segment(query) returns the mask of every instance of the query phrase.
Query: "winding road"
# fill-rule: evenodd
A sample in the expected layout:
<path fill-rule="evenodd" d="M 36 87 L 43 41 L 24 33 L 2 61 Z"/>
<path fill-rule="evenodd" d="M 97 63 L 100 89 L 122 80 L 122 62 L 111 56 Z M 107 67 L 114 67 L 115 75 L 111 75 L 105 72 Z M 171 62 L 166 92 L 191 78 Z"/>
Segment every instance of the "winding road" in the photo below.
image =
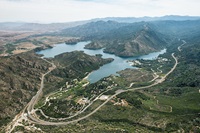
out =
<path fill-rule="evenodd" d="M 120 94 L 125 92 L 138 90 L 143 89 L 149 88 L 159 84 L 163 82 L 164 80 L 165 82 L 166 77 L 174 71 L 178 63 L 178 61 L 176 57 L 175 58 L 174 54 L 173 52 L 171 56 L 174 58 L 175 62 L 175 63 L 172 69 L 164 76 L 160 79 L 154 83 L 150 85 L 141 87 L 133 88 L 125 90 L 120 90 L 116 91 L 116 93 L 108 98 L 108 99 L 94 110 L 88 114 L 82 117 L 78 118 L 77 119 L 65 122 L 55 122 L 45 121 L 40 119 L 35 116 L 33 112 L 34 112 L 33 105 L 36 103 L 37 99 L 35 98 L 39 97 L 39 94 L 42 90 L 37 93 L 37 96 L 34 97 L 32 102 L 30 104 L 27 109 L 29 111 L 28 116 L 27 116 L 29 120 L 33 123 L 43 125 L 65 125 L 73 123 L 80 121 L 89 117 L 95 113 L 102 107 L 107 103 L 114 97 Z M 43 85 L 42 86 L 43 88 Z"/>
<path fill-rule="evenodd" d="M 40 88 L 36 94 L 31 100 L 20 113 L 16 115 L 12 122 L 8 124 L 5 130 L 7 133 L 11 133 L 14 129 L 16 127 L 19 125 L 22 125 L 19 123 L 23 121 L 21 120 L 28 120 L 27 118 L 29 117 L 27 117 L 28 115 L 31 119 L 33 117 L 32 115 L 36 116 L 35 112 L 34 107 L 37 102 L 42 94 L 42 91 L 44 87 L 44 79 L 46 75 L 50 73 L 50 72 L 56 68 L 57 67 L 53 64 L 55 63 L 52 63 L 45 59 L 41 58 L 43 60 L 52 65 L 49 69 L 49 71 L 44 74 L 42 74 L 40 86 Z M 27 116 L 25 115 L 26 113 L 24 112 L 28 111 L 27 115 Z"/>
<path fill-rule="evenodd" d="M 186 44 L 186 41 L 182 40 L 183 44 L 178 47 L 179 52 L 181 52 L 182 48 L 181 50 L 181 47 Z"/>
<path fill-rule="evenodd" d="M 53 66 L 49 68 L 49 71 L 44 74 L 42 74 L 40 88 L 37 93 L 31 100 L 27 105 L 22 111 L 20 114 L 16 115 L 15 119 L 7 126 L 7 132 L 11 133 L 16 126 L 20 125 L 20 120 L 25 119 L 23 120 L 27 120 L 32 123 L 42 125 L 65 125 L 73 123 L 80 121 L 89 117 L 95 113 L 102 107 L 107 103 L 113 98 L 118 95 L 125 92 L 132 91 L 149 88 L 157 85 L 165 81 L 166 77 L 173 72 L 176 68 L 178 64 L 178 60 L 174 55 L 174 53 L 171 54 L 171 55 L 175 61 L 175 63 L 174 65 L 169 72 L 159 79 L 156 80 L 153 84 L 146 86 L 134 88 L 130 88 L 126 90 L 117 90 L 114 95 L 111 96 L 94 110 L 88 114 L 82 117 L 78 118 L 77 119 L 65 122 L 52 122 L 39 119 L 35 113 L 35 111 L 34 107 L 37 102 L 42 94 L 42 91 L 44 87 L 44 79 L 46 75 L 56 68 L 56 66 L 52 63 L 44 59 L 42 60 L 44 60 L 52 65 Z M 183 45 L 187 42 L 183 41 L 183 44 L 177 49 L 180 51 L 182 45 Z M 27 112 L 27 113 L 24 112 L 28 111 Z M 82 110 L 81 112 L 83 112 Z"/>

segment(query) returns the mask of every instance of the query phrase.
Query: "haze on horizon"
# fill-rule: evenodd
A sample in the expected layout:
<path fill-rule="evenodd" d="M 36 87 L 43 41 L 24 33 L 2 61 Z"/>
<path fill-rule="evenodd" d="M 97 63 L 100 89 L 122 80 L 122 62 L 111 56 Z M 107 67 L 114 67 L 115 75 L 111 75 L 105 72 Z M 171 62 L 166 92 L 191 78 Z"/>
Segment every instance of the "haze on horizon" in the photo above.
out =
<path fill-rule="evenodd" d="M 29 22 L 39 22 L 43 23 L 60 22 L 67 22 L 72 21 L 85 20 L 94 18 L 113 17 L 139 17 L 148 16 L 155 17 L 153 16 L 176 15 L 183 15 L 196 16 L 200 16 L 200 11 L 199 7 L 200 3 L 200 0 L 189 0 L 191 1 L 185 0 L 0 0 L 0 22 L 14 22 L 18 21 Z"/>

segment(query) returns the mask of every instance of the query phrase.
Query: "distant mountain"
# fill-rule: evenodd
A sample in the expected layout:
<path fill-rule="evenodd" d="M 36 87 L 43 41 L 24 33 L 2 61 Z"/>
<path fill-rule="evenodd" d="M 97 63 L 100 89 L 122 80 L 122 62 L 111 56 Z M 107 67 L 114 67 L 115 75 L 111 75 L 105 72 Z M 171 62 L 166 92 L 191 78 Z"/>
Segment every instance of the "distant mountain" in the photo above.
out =
<path fill-rule="evenodd" d="M 156 17 L 146 17 L 148 16 L 144 17 L 115 17 L 99 18 L 91 20 L 93 21 L 100 21 L 100 20 L 104 21 L 108 21 L 108 20 L 112 21 L 127 23 L 131 23 L 145 21 L 145 22 L 154 21 L 164 21 L 169 20 L 178 21 L 193 20 L 199 20 L 200 18 L 199 16 L 186 16 L 170 15 L 166 15 L 168 16 Z"/>
<path fill-rule="evenodd" d="M 151 26 L 153 29 L 158 31 L 164 34 L 169 35 L 173 37 L 174 37 L 185 39 L 189 37 L 187 36 L 193 36 L 193 37 L 197 36 L 200 37 L 199 34 L 200 36 L 200 20 L 188 20 L 184 21 L 158 21 L 150 22 Z"/>
<path fill-rule="evenodd" d="M 86 24 L 71 28 L 68 28 L 61 31 L 60 34 L 70 36 L 82 37 L 91 38 L 96 38 L 106 34 L 107 33 L 112 30 L 128 25 L 127 23 L 120 23 L 112 21 L 99 21 L 95 22 L 91 22 Z"/>
<path fill-rule="evenodd" d="M 33 23 L 17 22 L 6 22 L 0 23 L 0 30 L 4 30 L 9 31 L 9 30 L 14 31 L 40 31 L 49 32 L 53 32 L 67 28 L 73 27 L 87 23 L 89 22 L 87 21 L 77 21 L 75 22 L 59 23 L 43 24 L 37 23 Z"/>
<path fill-rule="evenodd" d="M 142 54 L 147 54 L 150 52 L 157 51 L 163 48 L 167 44 L 164 38 L 161 34 L 154 30 L 145 22 L 131 23 L 132 24 L 126 23 L 120 23 L 112 21 L 96 21 L 98 22 L 93 22 L 83 25 L 63 30 L 60 34 L 68 36 L 71 36 L 82 37 L 87 40 L 92 40 L 92 43 L 88 44 L 85 48 L 92 49 L 97 49 L 105 47 L 104 52 L 111 53 L 116 55 L 125 57 L 134 56 Z"/>
<path fill-rule="evenodd" d="M 200 20 L 200 17 L 198 16 L 185 16 L 171 15 L 167 15 L 169 16 L 155 17 L 113 17 L 101 18 L 97 18 L 89 20 L 81 21 L 68 22 L 64 23 L 54 23 L 46 24 L 34 23 L 16 22 L 6 22 L 0 23 L 0 30 L 4 30 L 21 31 L 55 31 L 62 30 L 68 28 L 74 27 L 88 23 L 92 22 L 103 21 L 115 21 L 121 23 L 129 23 L 140 22 L 145 21 L 143 22 L 160 21 L 164 21 L 168 20 L 172 21 L 176 21 L 195 20 Z"/>
<path fill-rule="evenodd" d="M 130 38 L 124 39 L 117 39 L 113 41 L 110 41 L 109 46 L 108 44 L 104 50 L 104 52 L 111 53 L 119 56 L 126 57 L 135 56 L 143 54 L 148 54 L 148 53 L 160 50 L 166 47 L 167 43 L 162 35 L 155 31 L 150 28 L 151 27 L 146 26 L 142 29 L 137 31 L 135 34 L 129 35 Z"/>

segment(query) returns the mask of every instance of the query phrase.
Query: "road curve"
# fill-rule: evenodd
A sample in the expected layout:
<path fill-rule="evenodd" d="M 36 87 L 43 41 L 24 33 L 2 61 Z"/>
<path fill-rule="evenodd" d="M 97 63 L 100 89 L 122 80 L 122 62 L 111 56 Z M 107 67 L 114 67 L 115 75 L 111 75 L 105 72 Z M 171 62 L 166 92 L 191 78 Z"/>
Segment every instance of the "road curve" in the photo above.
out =
<path fill-rule="evenodd" d="M 23 119 L 28 119 L 25 116 L 25 112 L 28 111 L 27 115 L 32 117 L 33 114 L 35 117 L 36 115 L 34 111 L 34 107 L 37 102 L 39 99 L 40 95 L 42 95 L 42 91 L 44 86 L 44 77 L 48 74 L 57 67 L 53 64 L 55 63 L 52 63 L 45 59 L 41 58 L 43 60 L 47 62 L 53 66 L 49 68 L 49 72 L 48 70 L 45 74 L 42 74 L 41 80 L 40 87 L 38 91 L 34 97 L 33 95 L 33 98 L 31 100 L 20 113 L 16 115 L 12 122 L 11 122 L 6 126 L 5 130 L 7 133 L 11 133 L 14 129 L 16 126 L 20 125 L 19 122 Z M 30 115 L 31 113 L 32 115 Z"/>
<path fill-rule="evenodd" d="M 174 53 L 171 54 L 173 55 L 171 55 L 175 61 L 175 63 L 171 70 L 164 76 L 161 79 L 150 85 L 142 87 L 132 88 L 125 90 L 117 90 L 115 94 L 111 96 L 103 103 L 90 113 L 84 116 L 77 119 L 66 122 L 52 122 L 46 121 L 39 119 L 35 113 L 34 107 L 37 102 L 39 99 L 40 95 L 42 95 L 42 90 L 44 86 L 44 79 L 46 75 L 56 68 L 56 66 L 52 63 L 47 60 L 42 58 L 45 61 L 51 64 L 52 66 L 49 70 L 49 71 L 44 74 L 42 74 L 41 80 L 40 87 L 39 91 L 37 93 L 26 106 L 15 118 L 7 127 L 6 131 L 11 132 L 13 131 L 15 127 L 19 125 L 19 121 L 23 119 L 27 120 L 32 123 L 43 125 L 65 125 L 77 122 L 87 118 L 94 114 L 96 112 L 107 103 L 114 97 L 122 93 L 130 91 L 134 91 L 136 90 L 149 88 L 159 84 L 165 81 L 166 77 L 173 72 L 176 68 L 178 64 L 178 60 L 174 55 Z M 181 47 L 186 43 L 183 39 L 183 43 L 182 45 L 178 47 L 178 51 L 181 52 Z M 25 111 L 27 111 L 28 112 L 26 118 L 25 115 Z"/>
<path fill-rule="evenodd" d="M 65 125 L 74 123 L 80 121 L 89 117 L 95 113 L 102 107 L 107 103 L 114 97 L 122 93 L 130 91 L 134 91 L 136 90 L 149 88 L 159 84 L 163 82 L 164 80 L 165 82 L 166 77 L 170 74 L 176 69 L 178 62 L 177 58 L 173 55 L 175 54 L 173 52 L 172 55 L 171 55 L 175 61 L 175 63 L 171 70 L 164 76 L 161 79 L 154 83 L 150 85 L 141 87 L 133 88 L 125 90 L 120 90 L 116 91 L 116 93 L 108 98 L 108 99 L 94 110 L 88 114 L 84 116 L 77 119 L 65 122 L 51 122 L 42 120 L 37 118 L 38 117 L 33 117 L 31 113 L 28 116 L 28 117 L 32 122 L 33 123 L 43 125 Z"/>

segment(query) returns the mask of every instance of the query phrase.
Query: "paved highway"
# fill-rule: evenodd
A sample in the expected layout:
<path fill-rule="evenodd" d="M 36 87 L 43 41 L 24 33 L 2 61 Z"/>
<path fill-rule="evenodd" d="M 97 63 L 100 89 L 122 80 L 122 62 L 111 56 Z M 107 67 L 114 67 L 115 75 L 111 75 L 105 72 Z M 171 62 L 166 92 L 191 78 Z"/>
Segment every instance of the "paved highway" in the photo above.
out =
<path fill-rule="evenodd" d="M 29 115 L 28 113 L 28 117 L 33 123 L 43 125 L 65 125 L 73 123 L 80 121 L 89 117 L 95 113 L 102 107 L 107 103 L 114 97 L 122 93 L 130 91 L 134 91 L 136 90 L 149 88 L 159 84 L 163 82 L 164 80 L 165 82 L 166 77 L 174 71 L 177 66 L 178 62 L 177 58 L 173 55 L 175 54 L 173 52 L 171 56 L 174 58 L 175 62 L 175 63 L 172 69 L 164 76 L 156 82 L 150 85 L 142 87 L 133 88 L 125 90 L 120 90 L 116 91 L 116 93 L 108 98 L 108 99 L 94 110 L 88 114 L 82 117 L 78 118 L 77 119 L 65 122 L 53 122 L 41 120 L 34 116 L 30 113 Z M 37 99 L 34 98 L 34 101 L 31 103 L 33 104 Z M 33 105 L 32 105 L 29 106 L 33 109 Z M 34 112 L 35 111 L 27 110 L 30 112 Z"/>
<path fill-rule="evenodd" d="M 27 105 L 23 111 L 19 114 L 17 115 L 13 121 L 14 122 L 9 125 L 11 127 L 9 132 L 11 132 L 14 128 L 14 127 L 18 125 L 19 123 L 17 124 L 15 123 L 19 121 L 19 118 L 21 118 L 25 119 L 32 123 L 43 125 L 65 125 L 73 123 L 80 121 L 89 117 L 95 113 L 102 107 L 107 103 L 114 97 L 122 93 L 130 91 L 134 91 L 136 90 L 149 88 L 159 84 L 165 81 L 166 77 L 173 72 L 176 68 L 178 64 L 178 60 L 174 55 L 174 53 L 171 54 L 171 55 L 175 61 L 175 63 L 174 65 L 169 72 L 152 84 L 147 86 L 140 87 L 127 89 L 128 90 L 117 90 L 114 95 L 110 96 L 105 102 L 100 105 L 94 110 L 88 114 L 82 117 L 78 118 L 77 119 L 65 122 L 54 122 L 46 121 L 39 119 L 35 113 L 34 107 L 36 103 L 37 103 L 39 99 L 42 94 L 42 92 L 44 85 L 44 79 L 46 75 L 56 68 L 56 66 L 52 63 L 44 59 L 42 59 L 49 63 L 53 65 L 52 66 L 47 73 L 43 74 L 41 78 L 41 83 L 39 91 L 37 93 L 31 100 Z M 183 41 L 183 43 L 178 49 L 180 52 L 181 46 L 182 46 L 187 42 Z M 27 116 L 28 117 L 24 118 L 25 110 L 27 111 Z"/>

